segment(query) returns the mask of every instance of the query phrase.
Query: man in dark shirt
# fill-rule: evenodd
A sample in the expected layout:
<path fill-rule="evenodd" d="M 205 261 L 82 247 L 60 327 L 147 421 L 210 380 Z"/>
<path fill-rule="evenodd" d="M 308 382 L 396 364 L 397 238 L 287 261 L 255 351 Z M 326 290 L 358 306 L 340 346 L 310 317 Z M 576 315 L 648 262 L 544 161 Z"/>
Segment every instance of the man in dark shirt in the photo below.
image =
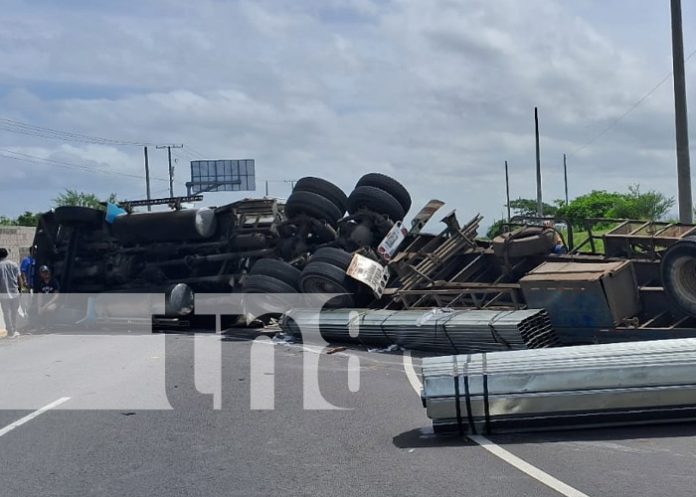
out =
<path fill-rule="evenodd" d="M 35 286 L 35 292 L 38 293 L 49 294 L 58 293 L 60 289 L 58 281 L 53 278 L 50 270 L 47 265 L 42 265 L 39 270 L 39 278 Z"/>
<path fill-rule="evenodd" d="M 57 309 L 57 305 L 58 295 L 60 288 L 58 281 L 54 279 L 50 270 L 47 265 L 42 265 L 39 269 L 39 277 L 34 288 L 35 294 L 38 294 L 38 308 L 39 324 L 42 328 L 48 325 L 48 316 Z"/>

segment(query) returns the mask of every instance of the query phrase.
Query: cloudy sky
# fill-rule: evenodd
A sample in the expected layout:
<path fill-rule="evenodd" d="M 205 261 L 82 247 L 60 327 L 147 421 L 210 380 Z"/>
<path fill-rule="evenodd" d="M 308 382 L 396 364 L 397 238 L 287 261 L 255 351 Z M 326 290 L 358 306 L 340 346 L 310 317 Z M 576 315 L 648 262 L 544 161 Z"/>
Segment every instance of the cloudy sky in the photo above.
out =
<path fill-rule="evenodd" d="M 144 197 L 143 152 L 138 143 L 184 143 L 184 149 L 176 151 L 176 193 L 184 194 L 190 159 L 253 158 L 257 161 L 258 193 L 263 195 L 263 181 L 270 180 L 270 194 L 284 197 L 290 192 L 285 181 L 308 175 L 324 176 L 349 192 L 362 173 L 377 171 L 399 178 L 412 193 L 415 208 L 431 198 L 442 198 L 465 219 L 480 211 L 489 223 L 504 212 L 504 160 L 510 161 L 512 196 L 535 196 L 533 108 L 539 106 L 544 195 L 547 201 L 563 197 L 562 153 L 568 153 L 570 197 L 595 189 L 625 190 L 632 183 L 676 195 L 669 0 L 295 0 L 291 1 L 173 0 L 131 1 L 81 0 L 0 0 L 3 16 L 0 26 L 0 214 L 14 216 L 25 210 L 45 210 L 59 191 L 68 188 L 131 199 Z M 696 55 L 686 63 L 691 126 L 692 162 L 696 162 Z M 150 150 L 154 194 L 166 195 L 166 151 Z M 686 55 L 696 50 L 696 0 L 683 0 Z M 29 128 L 20 123 L 106 139 L 62 141 L 56 133 Z M 242 194 L 207 194 L 205 204 L 217 205 L 241 198 Z M 636 103 L 663 81 L 647 98 Z"/>

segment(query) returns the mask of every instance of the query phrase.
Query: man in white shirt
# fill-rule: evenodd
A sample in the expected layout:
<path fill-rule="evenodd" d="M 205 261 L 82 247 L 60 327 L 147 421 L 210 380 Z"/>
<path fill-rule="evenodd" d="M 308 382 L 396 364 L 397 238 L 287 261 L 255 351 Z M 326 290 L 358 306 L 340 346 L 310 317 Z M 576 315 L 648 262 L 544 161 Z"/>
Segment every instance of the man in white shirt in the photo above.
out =
<path fill-rule="evenodd" d="M 20 335 L 17 330 L 17 321 L 20 302 L 20 277 L 21 273 L 18 265 L 7 258 L 9 252 L 4 248 L 0 248 L 0 305 L 8 336 L 16 337 Z"/>

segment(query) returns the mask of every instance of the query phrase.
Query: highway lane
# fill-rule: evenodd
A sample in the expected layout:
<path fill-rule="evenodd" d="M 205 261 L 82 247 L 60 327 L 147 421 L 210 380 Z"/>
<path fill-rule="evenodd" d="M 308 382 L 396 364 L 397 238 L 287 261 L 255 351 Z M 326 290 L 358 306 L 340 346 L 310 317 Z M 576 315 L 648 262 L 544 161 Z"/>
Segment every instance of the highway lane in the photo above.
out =
<path fill-rule="evenodd" d="M 349 350 L 328 355 L 296 346 L 262 344 L 254 352 L 267 360 L 256 378 L 250 365 L 251 341 L 221 340 L 220 390 L 205 380 L 201 389 L 219 395 L 220 409 L 214 409 L 214 395 L 196 393 L 196 382 L 212 372 L 197 367 L 192 336 L 136 336 L 122 341 L 85 339 L 51 336 L 25 336 L 16 341 L 0 341 L 0 359 L 8 387 L 0 391 L 1 408 L 14 399 L 28 400 L 27 391 L 36 393 L 26 410 L 0 410 L 0 428 L 61 396 L 71 396 L 71 400 L 0 437 L 0 496 L 137 495 L 227 496 L 296 495 L 400 495 L 437 496 L 457 494 L 479 496 L 562 495 L 468 440 L 433 436 L 419 398 L 406 376 L 401 356 Z M 696 478 L 689 471 L 696 457 L 695 428 L 694 427 L 640 428 L 569 433 L 492 436 L 493 442 L 588 496 L 691 495 Z M 319 360 L 319 384 L 323 397 L 343 410 L 304 410 L 303 376 L 309 355 Z M 273 410 L 251 410 L 251 382 L 273 389 Z M 98 409 L 75 409 L 107 396 L 116 400 Z M 348 380 L 358 366 L 359 390 Z M 155 409 L 143 408 L 149 396 Z M 168 405 L 158 409 L 160 398 L 166 398 Z M 83 374 L 72 385 L 76 371 Z"/>

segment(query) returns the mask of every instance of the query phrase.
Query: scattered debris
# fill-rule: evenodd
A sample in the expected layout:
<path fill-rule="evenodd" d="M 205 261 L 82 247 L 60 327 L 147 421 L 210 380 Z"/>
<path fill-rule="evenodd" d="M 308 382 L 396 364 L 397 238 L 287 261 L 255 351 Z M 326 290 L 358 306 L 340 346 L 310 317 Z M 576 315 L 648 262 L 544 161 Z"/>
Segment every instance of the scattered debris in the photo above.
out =
<path fill-rule="evenodd" d="M 330 355 L 347 350 L 347 347 L 343 346 L 338 346 L 340 347 L 335 347 L 331 348 L 326 351 L 326 355 Z"/>
<path fill-rule="evenodd" d="M 368 352 L 375 353 L 386 353 L 399 352 L 404 350 L 406 349 L 404 349 L 398 345 L 394 344 L 393 344 L 383 348 L 368 348 Z"/>

